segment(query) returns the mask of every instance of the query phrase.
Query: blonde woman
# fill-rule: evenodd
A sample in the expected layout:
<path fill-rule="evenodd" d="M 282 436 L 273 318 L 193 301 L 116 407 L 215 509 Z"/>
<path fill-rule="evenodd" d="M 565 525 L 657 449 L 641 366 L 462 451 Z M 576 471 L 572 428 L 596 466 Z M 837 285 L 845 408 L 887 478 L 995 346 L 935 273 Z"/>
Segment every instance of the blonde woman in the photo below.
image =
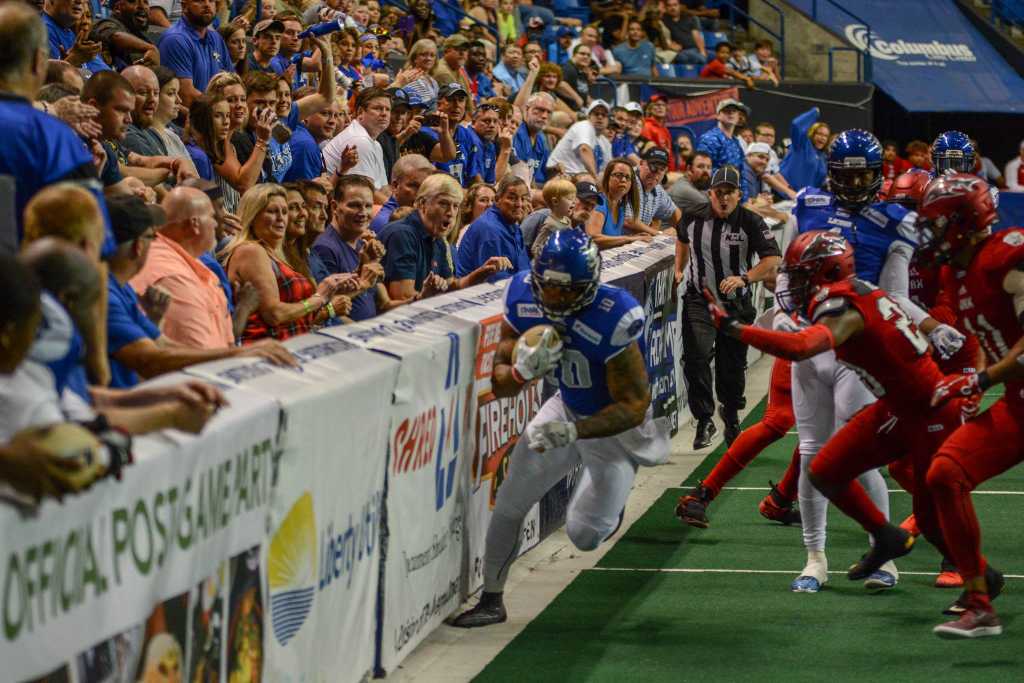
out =
<path fill-rule="evenodd" d="M 405 90 L 412 98 L 427 102 L 436 99 L 439 87 L 437 81 L 430 75 L 437 62 L 438 50 L 437 44 L 432 39 L 422 39 L 415 42 L 410 49 L 405 63 L 402 69 L 396 76 L 393 86 Z"/>
<path fill-rule="evenodd" d="M 307 332 L 335 317 L 348 314 L 352 301 L 338 290 L 348 291 L 357 281 L 350 276 L 340 275 L 327 277 L 318 285 L 288 264 L 283 247 L 289 220 L 287 193 L 279 184 L 256 184 L 243 196 L 239 206 L 239 217 L 242 227 L 221 253 L 230 281 L 242 284 L 251 281 L 259 293 L 260 307 L 249 319 L 242 334 L 242 343 L 248 343 L 267 338 L 281 340 Z"/>
<path fill-rule="evenodd" d="M 494 184 L 480 182 L 471 186 L 466 194 L 461 206 L 458 224 L 458 230 L 452 232 L 457 237 L 455 244 L 459 243 L 471 223 L 481 216 L 489 207 L 493 205 L 496 197 Z"/>

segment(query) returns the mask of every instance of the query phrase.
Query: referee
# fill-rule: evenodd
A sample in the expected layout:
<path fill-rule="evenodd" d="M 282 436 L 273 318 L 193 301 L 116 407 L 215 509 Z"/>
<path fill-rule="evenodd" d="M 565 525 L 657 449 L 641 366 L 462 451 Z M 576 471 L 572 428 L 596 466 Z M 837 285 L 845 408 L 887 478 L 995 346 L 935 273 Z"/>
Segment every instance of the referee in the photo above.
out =
<path fill-rule="evenodd" d="M 694 449 L 707 448 L 717 431 L 712 419 L 714 407 L 710 361 L 715 360 L 715 389 L 721 404 L 720 415 L 724 424 L 726 443 L 730 444 L 740 432 L 738 412 L 745 404 L 744 398 L 747 345 L 734 338 L 718 332 L 713 324 L 702 293 L 703 288 L 710 290 L 722 305 L 744 322 L 752 323 L 755 316 L 750 284 L 766 279 L 774 273 L 781 259 L 778 245 L 762 218 L 739 204 L 741 196 L 741 176 L 734 166 L 726 165 L 714 172 L 709 193 L 711 214 L 708 218 L 687 215 L 683 217 L 678 234 L 680 259 L 679 271 L 684 273 L 687 286 L 684 296 L 682 326 L 683 348 L 683 373 L 687 383 L 689 409 L 698 422 Z M 755 252 L 761 258 L 756 266 L 751 267 Z"/>

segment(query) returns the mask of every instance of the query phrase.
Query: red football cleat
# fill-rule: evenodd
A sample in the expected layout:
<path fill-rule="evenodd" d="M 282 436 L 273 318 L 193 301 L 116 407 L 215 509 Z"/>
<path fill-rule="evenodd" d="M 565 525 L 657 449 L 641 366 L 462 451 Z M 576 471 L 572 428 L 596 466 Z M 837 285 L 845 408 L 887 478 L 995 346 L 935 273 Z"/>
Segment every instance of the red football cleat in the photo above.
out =
<path fill-rule="evenodd" d="M 985 596 L 976 597 L 972 595 L 968 601 L 967 608 L 957 620 L 947 622 L 934 627 L 933 632 L 938 636 L 944 638 L 974 638 L 1000 635 L 1002 631 L 1001 622 Z"/>
<path fill-rule="evenodd" d="M 799 510 L 793 509 L 793 502 L 786 499 L 779 493 L 776 486 L 770 481 L 771 491 L 759 504 L 759 511 L 762 516 L 772 521 L 777 521 L 785 525 L 801 524 L 801 516 Z"/>
<path fill-rule="evenodd" d="M 958 572 L 956 567 L 952 562 L 948 561 L 944 558 L 941 563 L 940 572 L 936 578 L 934 586 L 938 588 L 958 588 L 964 586 L 964 580 Z"/>
<path fill-rule="evenodd" d="M 920 535 L 920 531 L 917 525 L 915 516 L 911 513 L 899 526 L 909 532 L 915 538 Z"/>

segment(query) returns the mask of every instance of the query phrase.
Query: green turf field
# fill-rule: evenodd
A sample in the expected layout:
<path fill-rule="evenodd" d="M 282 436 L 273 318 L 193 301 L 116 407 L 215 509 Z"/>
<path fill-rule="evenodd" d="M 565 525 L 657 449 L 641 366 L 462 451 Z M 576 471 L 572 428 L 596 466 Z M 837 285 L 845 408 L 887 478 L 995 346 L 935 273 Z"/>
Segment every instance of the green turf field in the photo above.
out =
<path fill-rule="evenodd" d="M 779 480 L 797 440 L 792 434 L 763 452 L 709 507 L 710 528 L 701 531 L 681 524 L 672 514 L 680 490 L 667 490 L 610 550 L 595 569 L 585 571 L 480 674 L 478 681 L 836 681 L 1024 681 L 1024 552 L 1019 528 L 1024 511 L 1024 467 L 986 484 L 973 498 L 982 525 L 984 546 L 993 564 L 1009 575 L 1006 590 L 996 603 L 1005 629 L 1002 637 L 963 642 L 940 640 L 930 632 L 959 591 L 931 587 L 940 557 L 922 538 L 912 554 L 897 561 L 902 576 L 897 588 L 874 595 L 845 578 L 845 569 L 867 548 L 865 534 L 832 506 L 829 513 L 830 581 L 820 594 L 793 594 L 788 587 L 805 562 L 799 527 L 784 527 L 760 518 L 756 504 L 767 493 L 768 479 Z M 891 494 L 892 516 L 900 521 L 910 510 L 910 496 L 901 492 Z M 720 447 L 682 484 L 685 490 L 710 470 L 725 449 Z M 747 425 L 760 418 L 762 406 L 750 414 Z"/>

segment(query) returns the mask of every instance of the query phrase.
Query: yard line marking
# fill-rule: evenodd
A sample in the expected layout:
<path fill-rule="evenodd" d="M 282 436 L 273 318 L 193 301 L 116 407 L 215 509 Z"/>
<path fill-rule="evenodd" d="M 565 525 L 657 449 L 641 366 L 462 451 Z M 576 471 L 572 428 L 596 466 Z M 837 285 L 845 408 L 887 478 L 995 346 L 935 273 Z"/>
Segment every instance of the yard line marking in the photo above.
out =
<path fill-rule="evenodd" d="M 695 574 L 703 573 L 724 574 L 779 574 L 796 575 L 801 570 L 770 570 L 754 569 L 690 568 L 639 568 L 617 567 L 595 567 L 582 570 L 586 571 L 631 572 Z M 935 576 L 938 572 L 899 571 L 900 576 L 925 576 L 930 577 Z M 1024 574 L 1004 574 L 1004 579 L 1024 579 Z M 831 575 L 847 575 L 845 570 L 827 571 Z"/>
<path fill-rule="evenodd" d="M 977 495 L 1024 495 L 1024 491 L 1002 491 L 976 490 L 971 493 Z M 727 491 L 771 491 L 770 487 L 724 487 L 720 490 Z M 694 486 L 683 486 L 669 487 L 670 490 L 690 490 Z M 890 489 L 887 493 L 908 493 L 902 489 Z"/>

